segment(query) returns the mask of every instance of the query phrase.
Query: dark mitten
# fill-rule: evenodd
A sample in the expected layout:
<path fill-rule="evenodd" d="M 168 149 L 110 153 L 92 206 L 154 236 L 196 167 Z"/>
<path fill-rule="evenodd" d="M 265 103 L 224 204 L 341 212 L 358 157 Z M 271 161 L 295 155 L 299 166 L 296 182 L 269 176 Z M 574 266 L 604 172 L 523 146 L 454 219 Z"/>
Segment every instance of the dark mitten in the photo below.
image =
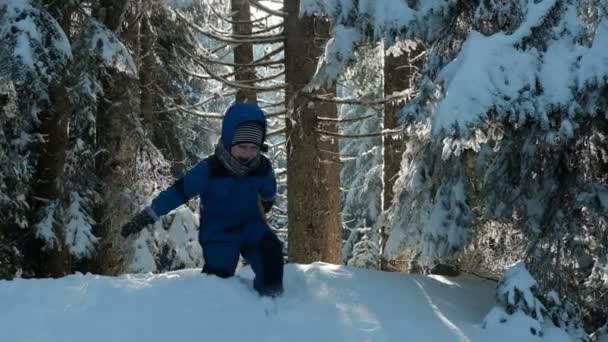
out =
<path fill-rule="evenodd" d="M 131 234 L 136 233 L 142 230 L 146 226 L 155 222 L 156 218 L 151 211 L 151 209 L 147 208 L 134 216 L 132 220 L 123 226 L 121 230 L 121 234 L 124 238 Z"/>

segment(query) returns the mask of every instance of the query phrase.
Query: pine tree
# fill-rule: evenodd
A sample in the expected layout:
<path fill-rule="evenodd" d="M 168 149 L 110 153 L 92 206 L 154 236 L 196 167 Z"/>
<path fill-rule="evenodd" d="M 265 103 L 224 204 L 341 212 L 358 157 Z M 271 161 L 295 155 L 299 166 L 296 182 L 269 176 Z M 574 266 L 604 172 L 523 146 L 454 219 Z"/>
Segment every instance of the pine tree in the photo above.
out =
<path fill-rule="evenodd" d="M 288 207 L 289 259 L 294 262 L 305 263 L 320 261 L 340 263 L 342 259 L 341 252 L 342 230 L 339 214 L 339 171 L 337 142 L 329 138 L 322 138 L 319 133 L 319 116 L 334 120 L 337 114 L 335 104 L 315 101 L 302 92 L 313 76 L 317 60 L 322 52 L 320 43 L 328 39 L 329 23 L 325 18 L 309 16 L 299 18 L 299 1 L 290 1 L 284 5 L 288 16 L 285 21 L 285 49 L 288 114 L 286 122 L 288 139 L 287 146 L 287 185 L 289 193 Z M 314 94 L 320 96 L 335 96 L 335 89 L 330 86 L 318 89 Z"/>
<path fill-rule="evenodd" d="M 331 81 L 354 59 L 353 50 L 363 42 L 384 39 L 390 46 L 397 37 L 418 40 L 428 47 L 427 61 L 417 85 L 419 92 L 401 111 L 408 143 L 404 154 L 394 201 L 386 216 L 391 229 L 385 253 L 397 256 L 404 251 L 431 267 L 444 260 L 460 267 L 500 274 L 514 260 L 523 258 L 543 290 L 553 288 L 584 307 L 585 322 L 590 329 L 603 325 L 605 318 L 605 298 L 597 296 L 598 280 L 604 278 L 606 247 L 605 196 L 606 190 L 605 89 L 608 66 L 605 62 L 606 6 L 602 1 L 415 1 L 403 2 L 355 0 L 335 6 L 322 1 L 311 0 L 304 3 L 304 13 L 321 13 L 333 19 L 334 39 L 326 49 L 326 55 L 312 83 L 319 84 Z"/>

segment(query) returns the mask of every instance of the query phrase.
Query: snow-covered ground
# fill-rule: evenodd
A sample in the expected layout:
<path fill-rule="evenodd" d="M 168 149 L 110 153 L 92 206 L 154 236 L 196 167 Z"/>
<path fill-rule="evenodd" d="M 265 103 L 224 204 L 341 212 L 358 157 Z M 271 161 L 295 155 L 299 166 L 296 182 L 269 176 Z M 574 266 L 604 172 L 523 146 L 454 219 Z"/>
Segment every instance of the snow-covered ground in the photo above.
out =
<path fill-rule="evenodd" d="M 571 341 L 560 329 L 545 329 L 544 339 L 534 336 L 520 326 L 517 319 L 482 329 L 483 319 L 494 305 L 494 282 L 472 277 L 450 278 L 371 271 L 320 263 L 309 265 L 287 264 L 285 278 L 286 293 L 276 300 L 261 298 L 251 289 L 252 271 L 248 268 L 239 269 L 236 277 L 225 279 L 204 275 L 193 269 L 160 274 L 136 274 L 113 277 L 89 275 L 73 275 L 58 280 L 46 279 L 0 281 L 0 335 L 2 341 L 19 342 L 45 342 L 192 341 L 275 341 L 279 342 L 370 341 Z"/>

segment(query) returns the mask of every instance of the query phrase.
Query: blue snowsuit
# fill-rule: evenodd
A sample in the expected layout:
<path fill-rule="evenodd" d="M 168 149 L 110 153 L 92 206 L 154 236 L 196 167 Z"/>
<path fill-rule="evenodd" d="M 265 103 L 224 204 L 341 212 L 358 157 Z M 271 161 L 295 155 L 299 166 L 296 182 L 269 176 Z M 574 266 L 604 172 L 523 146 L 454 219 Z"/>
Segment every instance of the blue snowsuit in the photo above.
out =
<path fill-rule="evenodd" d="M 231 173 L 215 154 L 201 161 L 170 187 L 161 193 L 152 202 L 150 207 L 159 217 L 166 214 L 196 195 L 200 196 L 200 220 L 199 241 L 203 249 L 205 263 L 203 272 L 226 278 L 233 275 L 237 266 L 240 254 L 249 262 L 255 274 L 254 287 L 261 295 L 276 295 L 282 293 L 283 264 L 281 243 L 264 221 L 260 206 L 260 200 L 267 211 L 271 207 L 277 190 L 275 177 L 270 160 L 263 156 L 260 165 L 245 176 L 239 177 Z M 238 125 L 247 121 L 255 121 L 261 124 L 266 135 L 266 120 L 263 111 L 253 104 L 238 104 L 230 107 L 226 112 L 222 125 L 221 141 L 229 152 L 233 136 Z"/>

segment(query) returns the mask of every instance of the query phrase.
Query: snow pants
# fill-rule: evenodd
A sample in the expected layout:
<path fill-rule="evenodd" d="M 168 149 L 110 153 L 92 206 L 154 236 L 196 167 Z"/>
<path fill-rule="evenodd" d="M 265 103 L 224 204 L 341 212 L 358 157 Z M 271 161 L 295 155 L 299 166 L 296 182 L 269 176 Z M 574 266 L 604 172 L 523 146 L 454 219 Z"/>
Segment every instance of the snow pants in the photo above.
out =
<path fill-rule="evenodd" d="M 225 278 L 233 276 L 237 267 L 240 254 L 250 264 L 255 275 L 253 287 L 261 296 L 277 296 L 283 292 L 283 259 L 281 242 L 265 223 L 261 222 L 253 223 L 226 228 L 210 237 L 201 240 L 205 262 L 202 272 Z"/>

